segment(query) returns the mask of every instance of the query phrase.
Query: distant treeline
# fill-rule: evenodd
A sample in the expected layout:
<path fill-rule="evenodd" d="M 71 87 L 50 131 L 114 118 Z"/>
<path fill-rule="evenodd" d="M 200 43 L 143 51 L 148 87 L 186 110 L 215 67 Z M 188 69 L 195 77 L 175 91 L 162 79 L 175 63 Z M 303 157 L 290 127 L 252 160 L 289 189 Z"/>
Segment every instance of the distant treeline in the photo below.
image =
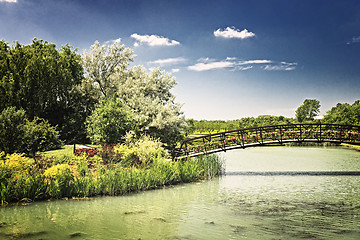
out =
<path fill-rule="evenodd" d="M 187 134 L 197 134 L 212 133 L 222 131 L 228 131 L 238 129 L 262 126 L 277 125 L 297 123 L 315 123 L 317 122 L 335 124 L 360 125 L 360 100 L 355 101 L 353 104 L 345 103 L 339 103 L 334 107 L 333 107 L 324 115 L 322 119 L 315 119 L 319 111 L 320 105 L 319 100 L 310 99 L 306 99 L 302 105 L 296 110 L 296 118 L 288 118 L 283 116 L 261 115 L 257 117 L 246 117 L 235 120 L 200 120 L 188 119 L 189 127 Z"/>

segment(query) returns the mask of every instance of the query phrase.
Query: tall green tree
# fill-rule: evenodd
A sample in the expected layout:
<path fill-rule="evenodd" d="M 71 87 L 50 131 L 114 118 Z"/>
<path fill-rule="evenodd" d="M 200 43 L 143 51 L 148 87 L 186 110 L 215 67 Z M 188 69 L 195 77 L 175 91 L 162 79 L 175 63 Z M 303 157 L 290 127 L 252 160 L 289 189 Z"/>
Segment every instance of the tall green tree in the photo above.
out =
<path fill-rule="evenodd" d="M 103 142 L 108 143 L 118 143 L 124 141 L 124 137 L 127 132 L 135 129 L 135 124 L 133 116 L 129 109 L 121 102 L 119 98 L 113 97 L 109 97 L 100 101 L 100 102 L 92 113 L 88 118 L 86 123 L 88 135 L 92 142 L 95 143 Z"/>
<path fill-rule="evenodd" d="M 24 109 L 31 120 L 36 116 L 46 119 L 54 126 L 59 125 L 60 130 L 65 125 L 65 121 L 76 116 L 72 115 L 77 107 L 76 86 L 80 84 L 83 77 L 83 68 L 81 64 L 81 57 L 70 45 L 65 45 L 57 50 L 56 46 L 45 41 L 34 39 L 30 45 L 22 45 L 16 42 L 14 46 L 10 46 L 3 41 L 0 41 L 0 111 L 11 106 Z"/>
<path fill-rule="evenodd" d="M 329 110 L 324 116 L 323 121 L 326 123 L 340 124 L 355 125 L 359 125 L 360 123 L 360 100 L 356 100 L 353 104 L 345 103 L 339 103 L 334 107 Z"/>
<path fill-rule="evenodd" d="M 315 99 L 305 99 L 302 105 L 297 108 L 296 113 L 296 120 L 300 123 L 308 121 L 313 121 L 320 111 L 320 101 L 319 101 Z"/>

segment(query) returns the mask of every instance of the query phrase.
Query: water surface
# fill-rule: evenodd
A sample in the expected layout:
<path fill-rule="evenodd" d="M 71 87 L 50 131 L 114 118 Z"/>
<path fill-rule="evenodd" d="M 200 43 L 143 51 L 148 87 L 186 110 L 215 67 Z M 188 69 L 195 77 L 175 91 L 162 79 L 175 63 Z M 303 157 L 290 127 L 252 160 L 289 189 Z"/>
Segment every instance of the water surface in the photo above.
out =
<path fill-rule="evenodd" d="M 89 200 L 66 200 L 33 203 L 29 206 L 17 206 L 0 208 L 0 239 L 360 239 L 360 175 L 360 155 L 358 151 L 339 148 L 283 147 L 259 147 L 229 151 L 220 155 L 225 159 L 227 175 L 210 181 L 182 185 L 117 197 L 100 197 Z"/>

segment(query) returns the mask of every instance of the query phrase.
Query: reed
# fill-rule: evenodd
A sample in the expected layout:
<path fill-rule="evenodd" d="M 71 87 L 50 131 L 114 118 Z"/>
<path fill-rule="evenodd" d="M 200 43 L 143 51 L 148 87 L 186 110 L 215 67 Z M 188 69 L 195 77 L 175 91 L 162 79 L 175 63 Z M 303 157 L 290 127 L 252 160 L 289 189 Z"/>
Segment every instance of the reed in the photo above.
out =
<path fill-rule="evenodd" d="M 140 166 L 135 164 L 131 166 L 128 164 L 124 165 L 120 160 L 116 163 L 104 165 L 99 158 L 91 159 L 84 156 L 75 156 L 67 163 L 60 163 L 60 161 L 50 161 L 46 158 L 40 158 L 35 161 L 20 154 L 5 155 L 3 153 L 0 157 L 0 204 L 5 205 L 8 203 L 22 201 L 31 201 L 47 199 L 55 199 L 75 197 L 89 197 L 94 196 L 109 195 L 113 196 L 126 194 L 133 192 L 159 188 L 169 185 L 198 181 L 215 177 L 222 174 L 223 164 L 218 155 L 211 155 L 198 157 L 175 162 L 165 160 L 165 156 L 161 158 L 156 154 L 156 158 L 147 160 L 148 164 L 144 164 L 144 159 Z"/>

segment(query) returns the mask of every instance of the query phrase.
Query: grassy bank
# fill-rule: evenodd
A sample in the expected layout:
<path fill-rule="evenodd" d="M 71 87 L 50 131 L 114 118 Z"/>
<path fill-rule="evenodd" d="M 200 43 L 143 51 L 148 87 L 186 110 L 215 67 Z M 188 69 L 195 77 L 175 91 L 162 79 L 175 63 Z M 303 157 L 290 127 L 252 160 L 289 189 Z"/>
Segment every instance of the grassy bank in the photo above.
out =
<path fill-rule="evenodd" d="M 106 195 L 121 195 L 133 192 L 159 188 L 168 185 L 197 181 L 204 179 L 211 178 L 220 174 L 222 169 L 222 163 L 217 155 L 212 155 L 176 162 L 168 161 L 163 157 L 156 156 L 150 163 L 140 165 L 130 164 L 126 164 L 122 161 L 116 162 L 103 159 L 104 156 L 90 157 L 84 155 L 68 157 L 60 157 L 60 159 L 45 157 L 39 157 L 36 159 L 29 158 L 19 154 L 6 155 L 2 154 L 0 157 L 0 183 L 1 189 L 0 201 L 1 205 L 5 205 L 9 203 L 22 201 L 31 202 L 31 201 L 57 198 L 86 197 Z M 124 154 L 121 154 L 123 160 L 125 159 Z"/>
<path fill-rule="evenodd" d="M 360 145 L 355 145 L 342 143 L 341 146 L 348 148 L 354 149 L 360 151 Z"/>

